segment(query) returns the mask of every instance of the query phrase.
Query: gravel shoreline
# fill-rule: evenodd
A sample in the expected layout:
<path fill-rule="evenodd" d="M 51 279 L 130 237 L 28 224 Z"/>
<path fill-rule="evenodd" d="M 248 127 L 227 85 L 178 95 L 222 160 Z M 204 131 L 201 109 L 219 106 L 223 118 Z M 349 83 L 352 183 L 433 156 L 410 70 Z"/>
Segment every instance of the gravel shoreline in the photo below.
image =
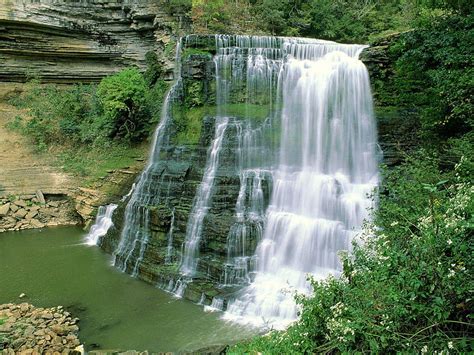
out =
<path fill-rule="evenodd" d="M 84 353 L 83 348 L 78 338 L 78 318 L 73 318 L 70 313 L 64 310 L 61 306 L 50 308 L 37 308 L 32 305 L 27 303 L 15 304 L 10 303 L 0 305 L 0 348 L 1 354 L 15 354 L 20 353 L 25 355 L 30 354 L 71 354 L 78 355 Z"/>

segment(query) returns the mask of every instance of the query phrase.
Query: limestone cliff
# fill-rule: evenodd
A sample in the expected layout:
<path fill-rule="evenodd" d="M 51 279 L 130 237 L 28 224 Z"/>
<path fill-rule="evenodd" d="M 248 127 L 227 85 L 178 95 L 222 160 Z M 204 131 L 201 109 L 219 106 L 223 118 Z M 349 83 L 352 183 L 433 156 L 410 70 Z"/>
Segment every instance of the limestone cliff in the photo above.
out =
<path fill-rule="evenodd" d="M 166 0 L 135 1 L 131 0 L 115 1 L 98 0 L 70 1 L 42 0 L 38 1 L 16 0 L 0 0 L 0 77 L 0 81 L 24 81 L 29 75 L 39 75 L 44 81 L 57 82 L 85 82 L 96 81 L 105 76 L 132 65 L 143 68 L 145 64 L 145 54 L 150 51 L 156 52 L 167 73 L 171 75 L 174 40 L 189 27 L 189 21 L 183 13 L 172 13 Z"/>

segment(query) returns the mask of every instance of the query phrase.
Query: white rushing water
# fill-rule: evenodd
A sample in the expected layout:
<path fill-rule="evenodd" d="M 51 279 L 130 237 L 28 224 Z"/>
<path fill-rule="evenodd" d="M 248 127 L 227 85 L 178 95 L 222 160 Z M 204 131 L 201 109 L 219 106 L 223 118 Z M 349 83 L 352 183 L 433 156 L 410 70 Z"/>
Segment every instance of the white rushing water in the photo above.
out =
<path fill-rule="evenodd" d="M 98 245 L 100 238 L 104 236 L 108 232 L 109 228 L 113 226 L 112 217 L 113 213 L 118 206 L 115 204 L 110 204 L 105 206 L 100 206 L 98 210 L 95 222 L 91 227 L 88 234 L 85 238 L 85 243 L 89 245 Z"/>
<path fill-rule="evenodd" d="M 372 109 L 372 100 L 367 70 L 358 57 L 364 46 L 339 44 L 320 40 L 294 38 L 217 35 L 214 61 L 216 77 L 216 112 L 214 134 L 209 147 L 203 175 L 194 198 L 181 251 L 173 249 L 173 234 L 175 226 L 175 210 L 172 206 L 171 224 L 167 239 L 165 263 L 171 264 L 180 256 L 180 277 L 169 282 L 166 289 L 181 298 L 194 277 L 205 278 L 204 272 L 198 274 L 204 223 L 211 207 L 221 160 L 229 162 L 229 157 L 221 158 L 222 151 L 229 147 L 226 154 L 235 147 L 235 178 L 240 180 L 240 189 L 235 204 L 234 219 L 227 236 L 226 253 L 219 288 L 240 289 L 232 300 L 216 296 L 207 310 L 225 310 L 224 318 L 243 323 L 282 329 L 297 318 L 297 307 L 294 300 L 294 292 L 309 294 L 311 290 L 307 277 L 322 278 L 340 273 L 339 250 L 351 250 L 352 241 L 375 205 L 371 196 L 378 183 L 376 129 Z M 182 90 L 179 56 L 181 41 L 177 49 L 177 80 L 164 101 L 162 118 L 156 132 L 148 164 L 132 192 L 125 213 L 124 226 L 115 256 L 115 266 L 136 276 L 150 239 L 148 207 L 160 204 L 166 182 L 169 195 L 171 181 L 165 180 L 159 160 L 160 152 L 167 144 L 168 128 L 173 121 L 171 104 Z M 246 105 L 245 112 L 233 117 L 231 105 Z M 267 113 L 261 117 L 255 113 L 263 109 Z"/>
<path fill-rule="evenodd" d="M 193 276 L 197 268 L 199 253 L 199 247 L 202 234 L 203 222 L 209 208 L 216 174 L 219 164 L 219 158 L 221 149 L 223 145 L 224 137 L 229 121 L 228 117 L 219 117 L 216 122 L 215 135 L 213 140 L 209 149 L 205 171 L 200 185 L 196 194 L 191 212 L 189 216 L 184 247 L 184 254 L 181 266 L 181 272 L 187 276 Z"/>
<path fill-rule="evenodd" d="M 242 45 L 253 46 L 267 45 L 272 48 L 250 48 L 249 53 L 258 57 L 246 60 L 248 64 L 255 61 L 266 62 L 259 57 L 270 56 L 265 72 L 279 68 L 277 85 L 280 95 L 281 110 L 279 116 L 281 132 L 278 163 L 273 171 L 273 186 L 270 203 L 266 211 L 264 233 L 255 253 L 256 267 L 255 278 L 229 305 L 224 318 L 240 322 L 282 328 L 297 318 L 297 309 L 294 299 L 294 291 L 307 294 L 311 292 L 308 276 L 320 278 L 341 272 L 337 253 L 341 250 L 351 250 L 351 241 L 365 219 L 369 218 L 369 209 L 374 206 L 370 196 L 378 182 L 376 151 L 376 129 L 372 111 L 372 102 L 367 69 L 357 57 L 364 46 L 352 45 L 341 45 L 330 42 L 296 39 L 280 39 L 281 43 L 274 44 L 270 40 L 245 38 Z M 277 67 L 274 63 L 274 58 L 279 59 L 283 65 Z"/>

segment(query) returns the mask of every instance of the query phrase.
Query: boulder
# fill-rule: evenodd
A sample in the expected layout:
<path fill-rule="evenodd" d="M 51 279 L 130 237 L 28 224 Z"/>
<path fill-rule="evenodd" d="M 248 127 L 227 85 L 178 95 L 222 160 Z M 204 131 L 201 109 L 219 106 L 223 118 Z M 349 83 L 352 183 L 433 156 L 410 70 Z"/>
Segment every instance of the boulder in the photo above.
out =
<path fill-rule="evenodd" d="M 16 212 L 15 212 L 14 216 L 18 218 L 24 218 L 27 214 L 28 213 L 26 209 L 20 208 L 22 209 L 20 209 Z"/>
<path fill-rule="evenodd" d="M 7 203 L 1 206 L 0 207 L 0 216 L 2 216 L 2 217 L 7 215 L 10 209 L 10 203 Z"/>
<path fill-rule="evenodd" d="M 46 202 L 43 194 L 41 190 L 37 190 L 36 193 L 36 197 L 39 203 L 44 205 L 45 203 L 46 205 Z"/>
<path fill-rule="evenodd" d="M 13 202 L 16 206 L 21 207 L 26 207 L 27 205 L 26 201 L 25 201 L 21 199 L 17 200 Z"/>
<path fill-rule="evenodd" d="M 37 211 L 30 211 L 25 217 L 25 219 L 30 220 L 34 218 L 38 213 Z"/>
<path fill-rule="evenodd" d="M 43 228 L 45 225 L 38 220 L 36 219 L 32 219 L 31 218 L 30 223 L 34 228 Z"/>

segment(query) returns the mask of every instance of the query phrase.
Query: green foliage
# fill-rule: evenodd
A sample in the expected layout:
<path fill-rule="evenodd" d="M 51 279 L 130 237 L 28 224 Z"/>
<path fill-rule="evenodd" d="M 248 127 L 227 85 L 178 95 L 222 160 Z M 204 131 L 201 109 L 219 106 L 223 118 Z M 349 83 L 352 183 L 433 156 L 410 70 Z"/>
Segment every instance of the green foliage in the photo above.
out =
<path fill-rule="evenodd" d="M 194 0 L 192 6 L 192 15 L 195 32 L 216 33 L 246 33 L 250 30 L 254 34 L 262 31 L 268 34 L 278 35 L 312 37 L 352 43 L 357 42 L 365 43 L 370 40 L 391 33 L 404 31 L 417 26 L 423 22 L 430 22 L 432 18 L 440 15 L 456 13 L 467 15 L 472 12 L 472 3 L 467 0 L 393 0 L 384 1 L 368 0 L 282 0 L 278 1 L 272 0 L 234 1 L 228 2 L 221 0 Z"/>
<path fill-rule="evenodd" d="M 62 87 L 57 85 L 42 85 L 36 80 L 30 82 L 21 97 L 15 99 L 14 104 L 28 110 L 28 118 L 18 116 L 9 123 L 9 128 L 19 130 L 31 137 L 39 150 L 43 150 L 49 147 L 73 144 L 88 144 L 92 143 L 96 146 L 106 145 L 113 141 L 117 141 L 123 144 L 139 141 L 148 135 L 152 125 L 158 121 L 160 116 L 162 103 L 168 87 L 167 82 L 157 79 L 161 72 L 157 66 L 156 58 L 151 55 L 152 59 L 145 75 L 150 86 L 146 84 L 144 76 L 135 68 L 126 69 L 114 75 L 104 78 L 98 86 L 92 85 L 75 85 Z"/>
<path fill-rule="evenodd" d="M 110 139 L 117 138 L 124 138 L 128 140 L 135 140 L 141 138 L 149 127 L 146 124 L 148 114 L 145 103 L 145 96 L 147 87 L 144 79 L 140 72 L 135 68 L 128 68 L 114 75 L 104 78 L 100 83 L 97 89 L 97 96 L 103 110 L 103 114 L 100 119 L 95 121 L 93 126 L 102 136 Z"/>
<path fill-rule="evenodd" d="M 292 1 L 256 0 L 252 10 L 257 18 L 259 26 L 267 32 L 278 35 L 314 37 L 352 43 L 357 42 L 366 42 L 371 37 L 386 32 L 404 30 L 416 14 L 416 8 L 414 1 L 404 0 L 394 0 L 381 2 L 372 0 L 359 0 L 355 1 L 341 0 L 306 0 Z"/>
<path fill-rule="evenodd" d="M 162 108 L 167 91 L 168 92 L 170 84 L 162 79 L 156 81 L 154 85 L 148 89 L 145 95 L 145 99 L 146 105 L 148 109 L 150 119 L 149 124 L 154 125 L 158 123 L 161 117 Z"/>
<path fill-rule="evenodd" d="M 180 145 L 185 144 L 197 144 L 200 138 L 203 119 L 207 116 L 212 117 L 217 116 L 217 110 L 216 106 L 200 105 L 186 107 L 179 105 L 175 105 L 173 108 L 173 121 L 177 133 L 176 140 L 176 144 Z M 257 123 L 263 122 L 269 116 L 269 111 L 268 106 L 241 103 L 237 104 L 229 104 L 222 108 L 225 112 L 226 115 L 239 118 L 248 118 Z M 279 136 L 279 132 L 277 130 L 272 132 L 278 136 Z"/>
<path fill-rule="evenodd" d="M 34 141 L 38 149 L 42 150 L 53 144 L 64 144 L 72 140 L 77 141 L 88 140 L 88 138 L 82 136 L 81 123 L 89 119 L 91 115 L 95 115 L 98 110 L 97 103 L 95 97 L 95 86 L 80 85 L 69 87 L 63 87 L 51 85 L 41 86 L 36 80 L 29 83 L 27 89 L 20 99 L 17 99 L 15 103 L 21 107 L 27 108 L 31 118 L 28 119 L 18 116 L 10 123 L 9 127 L 18 129 L 31 137 Z"/>
<path fill-rule="evenodd" d="M 167 5 L 169 9 L 170 13 L 174 14 L 178 12 L 188 12 L 191 10 L 192 6 L 192 0 L 167 0 L 168 4 Z"/>
<path fill-rule="evenodd" d="M 136 68 L 130 68 L 102 80 L 99 85 L 74 85 L 68 86 L 42 85 L 36 80 L 31 81 L 22 95 L 16 98 L 12 103 L 27 110 L 27 116 L 17 116 L 9 123 L 8 128 L 18 130 L 31 138 L 38 150 L 53 150 L 58 158 L 58 162 L 66 171 L 89 178 L 86 182 L 90 182 L 106 175 L 106 171 L 129 166 L 133 163 L 135 158 L 144 156 L 143 147 L 133 144 L 150 135 L 152 126 L 159 121 L 165 95 L 169 87 L 168 83 L 158 77 L 161 71 L 157 66 L 156 56 L 148 55 L 149 65 L 144 77 Z"/>
<path fill-rule="evenodd" d="M 137 158 L 142 158 L 145 156 L 147 147 L 145 145 L 135 146 L 126 145 L 115 142 L 94 147 L 84 146 L 80 146 L 75 149 L 63 149 L 58 155 L 58 162 L 63 168 L 67 172 L 80 176 L 85 177 L 83 184 L 88 185 L 92 184 L 99 179 L 107 175 L 111 170 L 128 168 L 134 164 Z"/>
<path fill-rule="evenodd" d="M 193 22 L 193 33 L 242 33 L 259 34 L 258 24 L 255 20 L 250 2 L 246 0 L 236 0 L 232 1 L 218 0 L 193 0 L 191 15 Z"/>
<path fill-rule="evenodd" d="M 163 74 L 161 65 L 160 64 L 158 60 L 158 58 L 155 52 L 151 51 L 146 53 L 145 58 L 147 65 L 147 69 L 143 75 L 145 81 L 148 87 L 152 87 L 156 82 L 162 75 Z"/>
<path fill-rule="evenodd" d="M 203 83 L 200 81 L 192 81 L 186 85 L 185 104 L 189 107 L 202 106 L 204 103 L 205 99 L 203 96 Z"/>
<path fill-rule="evenodd" d="M 176 137 L 176 144 L 181 145 L 193 144 L 197 144 L 199 141 L 203 119 L 207 115 L 208 111 L 205 107 L 194 108 L 188 109 L 184 107 L 175 105 L 173 108 L 173 122 L 175 126 L 177 134 Z"/>
<path fill-rule="evenodd" d="M 213 55 L 209 52 L 201 49 L 195 48 L 185 48 L 182 53 L 182 59 L 184 60 L 189 58 L 189 57 L 194 55 L 203 56 L 209 57 L 210 60 L 212 56 Z"/>
<path fill-rule="evenodd" d="M 399 58 L 396 63 L 395 88 L 398 94 L 398 105 L 411 107 L 419 112 L 424 134 L 433 134 L 444 137 L 460 135 L 472 130 L 474 123 L 474 107 L 471 99 L 474 93 L 474 52 L 473 48 L 474 28 L 474 16 L 459 16 L 455 15 L 438 19 L 424 28 L 403 34 L 392 50 L 394 56 Z"/>

